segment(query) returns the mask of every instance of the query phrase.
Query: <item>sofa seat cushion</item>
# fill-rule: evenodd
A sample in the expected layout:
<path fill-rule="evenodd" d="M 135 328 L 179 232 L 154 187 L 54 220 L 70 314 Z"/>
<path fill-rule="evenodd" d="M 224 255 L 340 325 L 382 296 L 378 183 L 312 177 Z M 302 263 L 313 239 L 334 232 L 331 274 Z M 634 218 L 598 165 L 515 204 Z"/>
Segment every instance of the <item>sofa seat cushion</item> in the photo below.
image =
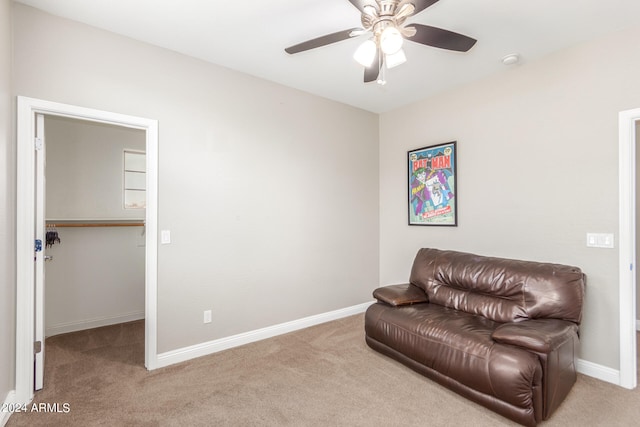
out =
<path fill-rule="evenodd" d="M 366 311 L 365 328 L 367 336 L 384 344 L 418 362 L 475 390 L 521 408 L 532 408 L 539 392 L 542 374 L 541 363 L 536 355 L 523 349 L 506 344 L 497 343 L 491 337 L 492 333 L 501 323 L 479 316 L 434 304 L 420 304 L 416 306 L 391 307 L 377 302 Z"/>

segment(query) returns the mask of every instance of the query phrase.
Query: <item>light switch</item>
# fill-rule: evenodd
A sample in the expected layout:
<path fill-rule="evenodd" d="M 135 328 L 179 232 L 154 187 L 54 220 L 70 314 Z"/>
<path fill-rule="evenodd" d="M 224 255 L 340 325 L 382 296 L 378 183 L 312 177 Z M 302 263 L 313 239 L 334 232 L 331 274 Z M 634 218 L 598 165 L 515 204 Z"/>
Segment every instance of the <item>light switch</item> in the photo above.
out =
<path fill-rule="evenodd" d="M 171 235 L 170 230 L 162 230 L 161 233 L 161 244 L 170 244 L 171 242 Z"/>
<path fill-rule="evenodd" d="M 611 233 L 587 233 L 587 246 L 589 247 L 610 248 L 614 248 L 614 235 Z"/>

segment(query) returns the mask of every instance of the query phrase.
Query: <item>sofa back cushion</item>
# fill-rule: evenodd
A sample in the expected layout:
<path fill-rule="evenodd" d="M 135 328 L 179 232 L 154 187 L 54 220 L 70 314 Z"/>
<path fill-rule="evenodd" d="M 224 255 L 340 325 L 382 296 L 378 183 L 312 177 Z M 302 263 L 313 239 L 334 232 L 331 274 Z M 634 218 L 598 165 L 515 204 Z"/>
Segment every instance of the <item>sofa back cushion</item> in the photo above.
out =
<path fill-rule="evenodd" d="M 430 302 L 465 312 L 482 316 L 498 322 L 507 322 L 539 318 L 556 318 L 580 323 L 584 296 L 585 276 L 579 268 L 565 265 L 489 257 L 453 251 L 424 248 L 418 251 L 411 272 L 410 282 L 424 290 L 428 296 Z"/>

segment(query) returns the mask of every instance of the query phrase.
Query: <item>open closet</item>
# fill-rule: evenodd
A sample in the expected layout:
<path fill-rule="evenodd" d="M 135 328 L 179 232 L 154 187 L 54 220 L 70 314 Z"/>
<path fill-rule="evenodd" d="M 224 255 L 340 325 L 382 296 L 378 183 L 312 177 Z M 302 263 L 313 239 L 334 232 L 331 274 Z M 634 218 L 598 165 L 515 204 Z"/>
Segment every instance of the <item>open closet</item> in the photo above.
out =
<path fill-rule="evenodd" d="M 145 131 L 90 121 L 47 115 L 45 119 L 46 139 L 46 193 L 45 213 L 47 232 L 45 274 L 45 336 L 49 336 L 141 319 L 145 317 Z"/>

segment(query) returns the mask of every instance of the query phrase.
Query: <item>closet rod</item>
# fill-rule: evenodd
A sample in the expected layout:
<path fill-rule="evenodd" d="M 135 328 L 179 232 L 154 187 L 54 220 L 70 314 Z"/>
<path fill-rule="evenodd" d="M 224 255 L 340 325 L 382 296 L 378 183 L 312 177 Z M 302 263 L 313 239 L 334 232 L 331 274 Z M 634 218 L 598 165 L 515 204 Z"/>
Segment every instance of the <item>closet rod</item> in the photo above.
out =
<path fill-rule="evenodd" d="M 143 223 L 119 222 L 107 223 L 109 222 L 88 222 L 66 223 L 59 223 L 47 222 L 46 225 L 50 227 L 112 227 L 123 227 L 142 226 L 146 225 Z"/>

